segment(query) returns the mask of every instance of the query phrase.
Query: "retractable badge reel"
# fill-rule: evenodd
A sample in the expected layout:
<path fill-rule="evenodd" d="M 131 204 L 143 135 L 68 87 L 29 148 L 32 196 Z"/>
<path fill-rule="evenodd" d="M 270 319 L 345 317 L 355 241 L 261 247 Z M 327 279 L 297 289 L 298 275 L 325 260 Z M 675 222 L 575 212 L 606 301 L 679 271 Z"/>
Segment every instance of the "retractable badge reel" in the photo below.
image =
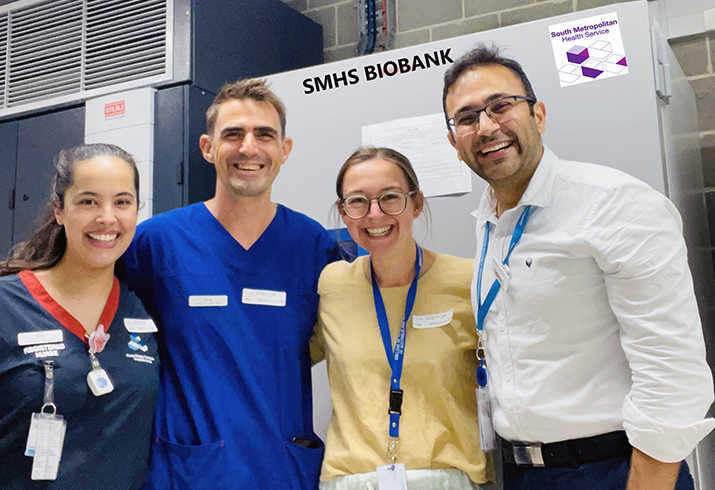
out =
<path fill-rule="evenodd" d="M 477 384 L 476 392 L 478 411 L 478 421 L 480 432 L 480 445 L 483 451 L 493 451 L 496 447 L 496 436 L 493 423 L 491 405 L 491 396 L 488 384 L 488 379 L 484 349 L 482 343 L 482 337 L 480 334 L 477 355 L 479 365 L 476 372 Z"/>
<path fill-rule="evenodd" d="M 54 366 L 53 361 L 49 360 L 44 362 L 44 378 L 45 376 L 43 403 L 40 412 L 32 414 L 30 426 L 24 455 L 33 458 L 31 480 L 56 480 L 66 431 L 66 422 L 61 415 L 57 415 L 57 408 L 54 402 Z"/>
<path fill-rule="evenodd" d="M 87 382 L 92 392 L 96 396 L 101 396 L 112 392 L 114 388 L 113 384 L 107 373 L 101 366 L 96 356 L 98 353 L 102 352 L 111 335 L 105 333 L 103 325 L 99 325 L 95 331 L 89 336 L 89 356 L 92 369 L 87 375 Z"/>

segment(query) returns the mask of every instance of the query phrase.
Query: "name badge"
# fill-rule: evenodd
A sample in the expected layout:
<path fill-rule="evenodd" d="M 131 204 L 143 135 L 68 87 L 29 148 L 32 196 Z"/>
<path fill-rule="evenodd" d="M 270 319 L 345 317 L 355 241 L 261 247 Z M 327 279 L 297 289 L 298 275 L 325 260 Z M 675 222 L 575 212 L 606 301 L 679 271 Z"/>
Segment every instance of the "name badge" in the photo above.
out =
<path fill-rule="evenodd" d="M 228 306 L 228 295 L 190 295 L 188 301 L 189 299 L 189 307 L 224 307 Z"/>
<path fill-rule="evenodd" d="M 279 291 L 263 290 L 252 289 L 244 288 L 242 292 L 242 301 L 244 304 L 263 305 L 281 307 L 285 306 L 287 297 L 286 292 Z"/>
<path fill-rule="evenodd" d="M 126 330 L 131 333 L 150 333 L 157 332 L 158 328 L 152 319 L 143 319 L 125 318 L 124 323 Z"/>
<path fill-rule="evenodd" d="M 413 327 L 419 329 L 434 328 L 447 325 L 453 320 L 453 308 L 448 311 L 443 313 L 428 315 L 413 315 Z"/>
<path fill-rule="evenodd" d="M 17 334 L 18 345 L 23 346 L 63 342 L 63 332 L 60 328 L 56 330 L 50 330 L 34 332 L 22 332 Z"/>
<path fill-rule="evenodd" d="M 378 486 L 379 490 L 407 490 L 405 469 L 404 464 L 400 463 L 386 465 L 377 467 Z"/>

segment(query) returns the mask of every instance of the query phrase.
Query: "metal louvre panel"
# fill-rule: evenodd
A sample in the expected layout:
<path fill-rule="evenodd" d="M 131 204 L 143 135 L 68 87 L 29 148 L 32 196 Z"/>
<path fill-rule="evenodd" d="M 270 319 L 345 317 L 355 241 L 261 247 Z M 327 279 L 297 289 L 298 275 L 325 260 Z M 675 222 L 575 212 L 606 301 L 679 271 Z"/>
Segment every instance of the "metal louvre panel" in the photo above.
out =
<path fill-rule="evenodd" d="M 86 62 L 85 67 L 85 89 L 91 89 L 164 73 L 166 69 L 166 49 L 158 49 L 166 45 L 167 25 L 167 7 L 166 0 L 87 0 Z"/>
<path fill-rule="evenodd" d="M 5 87 L 6 83 L 7 45 L 8 28 L 9 24 L 8 18 L 8 14 L 1 14 L 0 17 L 0 110 L 5 106 Z"/>
<path fill-rule="evenodd" d="M 11 12 L 11 37 L 9 41 L 9 61 L 7 105 L 11 107 L 53 94 L 63 94 L 81 91 L 82 32 L 83 12 L 82 0 L 53 0 Z"/>
<path fill-rule="evenodd" d="M 53 97 L 60 103 L 106 92 L 114 85 L 139 86 L 170 77 L 171 61 L 167 56 L 169 27 L 167 23 L 171 17 L 172 0 L 25 0 L 16 8 L 0 14 L 0 114 L 22 112 L 24 104 L 33 109 L 53 105 Z"/>

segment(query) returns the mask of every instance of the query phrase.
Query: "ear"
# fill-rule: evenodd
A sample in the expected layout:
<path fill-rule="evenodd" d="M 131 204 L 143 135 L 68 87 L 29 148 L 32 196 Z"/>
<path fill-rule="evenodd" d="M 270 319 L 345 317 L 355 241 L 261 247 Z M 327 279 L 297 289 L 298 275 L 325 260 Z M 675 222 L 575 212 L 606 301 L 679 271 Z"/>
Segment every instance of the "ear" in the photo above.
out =
<path fill-rule="evenodd" d="M 453 134 L 450 130 L 449 132 L 448 130 L 447 137 L 451 145 L 457 152 L 458 160 L 463 161 L 462 157 Z"/>
<path fill-rule="evenodd" d="M 537 101 L 534 105 L 534 117 L 536 120 L 538 130 L 540 134 L 544 134 L 546 129 L 545 121 L 546 113 L 545 104 L 541 101 Z"/>
<path fill-rule="evenodd" d="M 353 221 L 355 221 L 348 217 L 343 208 L 343 207 L 340 202 L 340 199 L 334 201 L 342 221 L 346 226 Z"/>
<path fill-rule="evenodd" d="M 203 134 L 200 138 L 199 143 L 203 156 L 206 161 L 210 163 L 215 163 L 213 160 L 213 156 L 211 152 L 212 150 L 212 145 L 211 138 L 208 134 Z"/>
<path fill-rule="evenodd" d="M 285 137 L 281 143 L 282 147 L 283 157 L 281 164 L 285 163 L 289 156 L 292 150 L 293 146 L 293 141 L 291 137 Z"/>
<path fill-rule="evenodd" d="M 423 210 L 425 201 L 424 195 L 422 191 L 418 191 L 412 199 L 414 203 L 414 208 L 412 213 L 413 219 L 417 219 L 421 214 Z"/>
<path fill-rule="evenodd" d="M 58 225 L 62 226 L 64 225 L 63 220 L 63 209 L 61 209 L 59 203 L 56 201 L 52 201 L 51 206 L 52 204 L 53 213 L 56 221 Z"/>

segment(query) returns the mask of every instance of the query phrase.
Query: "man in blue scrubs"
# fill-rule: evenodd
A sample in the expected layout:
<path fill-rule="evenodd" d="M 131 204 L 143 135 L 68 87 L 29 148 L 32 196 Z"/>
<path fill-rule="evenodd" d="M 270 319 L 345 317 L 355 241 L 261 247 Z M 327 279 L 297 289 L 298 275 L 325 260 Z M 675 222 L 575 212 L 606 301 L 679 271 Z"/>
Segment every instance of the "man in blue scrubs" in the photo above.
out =
<path fill-rule="evenodd" d="M 207 132 L 199 141 L 205 159 L 217 168 L 216 195 L 210 200 L 156 216 L 139 227 L 134 241 L 123 260 L 123 275 L 158 321 L 160 338 L 161 376 L 147 489 L 316 489 L 324 445 L 313 433 L 309 351 L 308 347 L 318 303 L 317 284 L 321 269 L 336 257 L 334 241 L 316 221 L 271 201 L 271 185 L 291 152 L 292 139 L 285 136 L 285 107 L 262 80 L 243 80 L 223 87 L 207 112 Z"/>

